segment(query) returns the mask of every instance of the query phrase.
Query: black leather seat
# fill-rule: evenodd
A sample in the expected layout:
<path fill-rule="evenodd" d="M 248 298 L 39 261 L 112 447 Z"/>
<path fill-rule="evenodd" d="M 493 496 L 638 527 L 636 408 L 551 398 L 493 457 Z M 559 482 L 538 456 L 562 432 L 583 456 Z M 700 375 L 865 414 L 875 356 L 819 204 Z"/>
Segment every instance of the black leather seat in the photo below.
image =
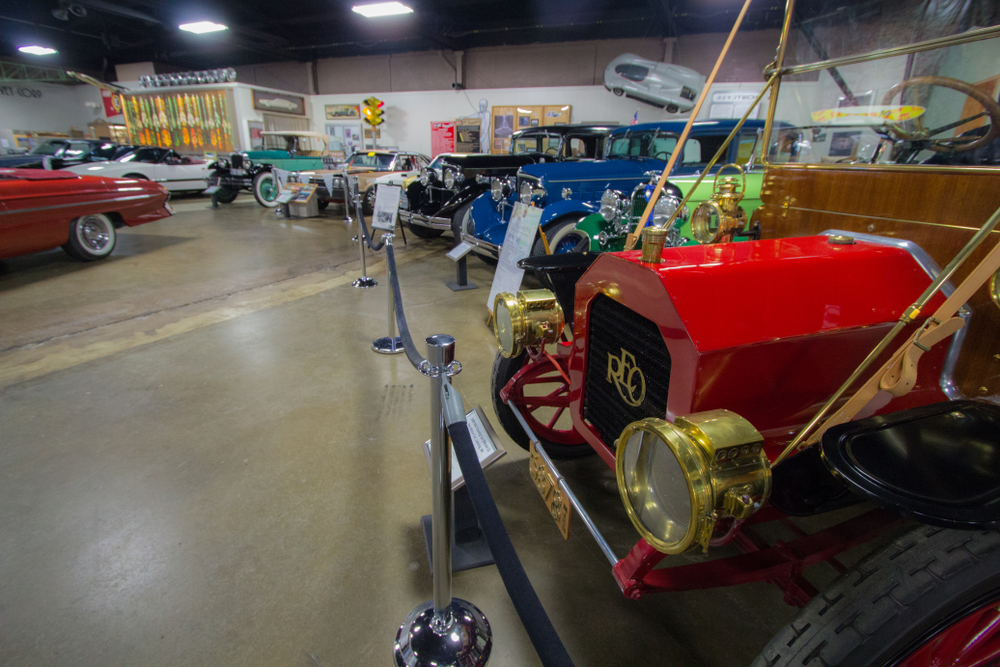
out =
<path fill-rule="evenodd" d="M 823 459 L 854 492 L 884 507 L 897 510 L 910 518 L 933 525 L 957 528 L 1000 528 L 1000 406 L 974 401 L 954 401 L 935 404 L 848 423 L 832 428 L 824 434 L 821 445 Z"/>

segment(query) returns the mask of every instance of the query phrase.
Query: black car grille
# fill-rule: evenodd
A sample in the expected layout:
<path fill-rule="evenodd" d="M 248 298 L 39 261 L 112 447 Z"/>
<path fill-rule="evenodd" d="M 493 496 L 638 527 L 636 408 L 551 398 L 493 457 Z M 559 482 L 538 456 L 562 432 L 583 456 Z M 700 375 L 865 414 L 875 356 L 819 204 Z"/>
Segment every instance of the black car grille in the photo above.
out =
<path fill-rule="evenodd" d="M 235 169 L 243 169 L 243 156 L 239 154 L 232 154 L 230 161 L 231 167 Z"/>
<path fill-rule="evenodd" d="M 681 91 L 680 96 L 686 99 L 694 101 L 695 97 L 695 91 L 687 86 L 683 86 Z"/>
<path fill-rule="evenodd" d="M 583 401 L 583 415 L 597 430 L 605 444 L 611 446 L 630 422 L 649 417 L 664 418 L 666 414 L 671 358 L 658 327 L 651 321 L 604 295 L 598 295 L 591 304 L 587 344 L 587 363 Z M 617 383 L 614 375 L 609 380 L 609 371 L 620 373 Z M 626 397 L 630 398 L 639 405 L 631 405 Z"/>

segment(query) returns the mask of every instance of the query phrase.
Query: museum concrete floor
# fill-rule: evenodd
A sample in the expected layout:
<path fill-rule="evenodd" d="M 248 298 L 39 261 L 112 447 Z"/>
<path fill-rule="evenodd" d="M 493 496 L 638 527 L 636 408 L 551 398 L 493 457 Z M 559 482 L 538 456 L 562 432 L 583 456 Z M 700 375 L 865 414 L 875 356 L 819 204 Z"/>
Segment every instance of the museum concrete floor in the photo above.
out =
<path fill-rule="evenodd" d="M 429 437 L 428 382 L 403 358 L 372 354 L 369 343 L 387 332 L 385 258 L 375 254 L 368 266 L 379 287 L 360 291 L 349 284 L 360 273 L 352 233 L 335 207 L 317 219 L 286 221 L 245 196 L 214 212 L 202 198 L 175 198 L 175 217 L 122 232 L 110 261 L 79 264 L 57 250 L 0 262 L 0 665 L 214 665 L 389 666 L 394 633 L 411 608 L 431 598 L 432 586 L 419 519 L 430 512 L 429 476 L 421 444 Z M 529 479 L 527 455 L 500 432 L 509 454 L 485 472 L 502 515 L 531 580 L 577 666 L 655 665 L 745 666 L 795 611 L 770 584 L 656 595 L 632 602 L 621 596 L 606 559 L 579 522 L 564 542 Z M 408 235 L 409 245 L 396 244 L 406 312 L 417 341 L 435 333 L 453 334 L 464 370 L 454 381 L 468 408 L 481 404 L 495 425 L 488 382 L 495 349 L 484 309 L 493 270 L 473 258 L 469 274 L 480 290 L 451 292 L 454 264 L 444 256 L 451 240 L 420 240 Z M 453 593 L 481 607 L 494 629 L 493 666 L 540 665 L 494 566 L 456 573 Z M 620 556 L 637 540 L 623 510 L 612 474 L 596 456 L 563 464 L 561 468 Z"/>

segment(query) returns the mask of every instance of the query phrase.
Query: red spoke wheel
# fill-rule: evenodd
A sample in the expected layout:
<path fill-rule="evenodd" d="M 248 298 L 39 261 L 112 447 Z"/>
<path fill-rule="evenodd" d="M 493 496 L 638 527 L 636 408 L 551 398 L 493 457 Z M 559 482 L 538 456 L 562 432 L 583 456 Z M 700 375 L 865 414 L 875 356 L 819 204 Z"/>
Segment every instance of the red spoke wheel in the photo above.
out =
<path fill-rule="evenodd" d="M 516 357 L 506 358 L 498 353 L 494 363 L 491 382 L 494 409 L 501 424 L 512 440 L 524 449 L 529 449 L 530 442 L 513 413 L 503 399 L 501 392 L 513 403 L 550 455 L 559 458 L 568 458 L 586 455 L 593 451 L 573 426 L 570 414 L 570 387 L 565 378 L 565 357 L 560 355 L 550 357 L 543 355 L 533 358 L 524 352 Z"/>
<path fill-rule="evenodd" d="M 751 667 L 984 667 L 1000 664 L 1000 532 L 993 530 L 963 530 L 921 526 L 863 559 L 807 604 L 798 616 L 771 640 Z"/>
<path fill-rule="evenodd" d="M 986 667 L 1000 664 L 1000 599 L 996 599 L 986 605 L 976 609 L 933 637 L 900 664 L 899 667 Z"/>

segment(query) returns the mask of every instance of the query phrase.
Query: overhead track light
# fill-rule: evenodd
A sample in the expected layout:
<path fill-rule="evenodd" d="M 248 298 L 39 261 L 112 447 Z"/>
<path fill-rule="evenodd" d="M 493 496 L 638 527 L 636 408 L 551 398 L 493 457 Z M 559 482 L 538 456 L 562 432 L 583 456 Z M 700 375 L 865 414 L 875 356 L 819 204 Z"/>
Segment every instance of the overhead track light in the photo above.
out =
<path fill-rule="evenodd" d="M 202 21 L 178 25 L 179 29 L 197 34 L 202 34 L 227 30 L 229 28 L 226 25 L 214 23 L 209 21 Z"/>
<path fill-rule="evenodd" d="M 385 2 L 370 4 L 353 6 L 351 10 L 366 17 L 370 18 L 413 13 L 413 9 L 398 2 Z"/>
<path fill-rule="evenodd" d="M 48 55 L 57 53 L 57 50 L 51 48 L 35 45 L 28 46 L 21 46 L 18 50 L 22 52 L 34 55 Z"/>

